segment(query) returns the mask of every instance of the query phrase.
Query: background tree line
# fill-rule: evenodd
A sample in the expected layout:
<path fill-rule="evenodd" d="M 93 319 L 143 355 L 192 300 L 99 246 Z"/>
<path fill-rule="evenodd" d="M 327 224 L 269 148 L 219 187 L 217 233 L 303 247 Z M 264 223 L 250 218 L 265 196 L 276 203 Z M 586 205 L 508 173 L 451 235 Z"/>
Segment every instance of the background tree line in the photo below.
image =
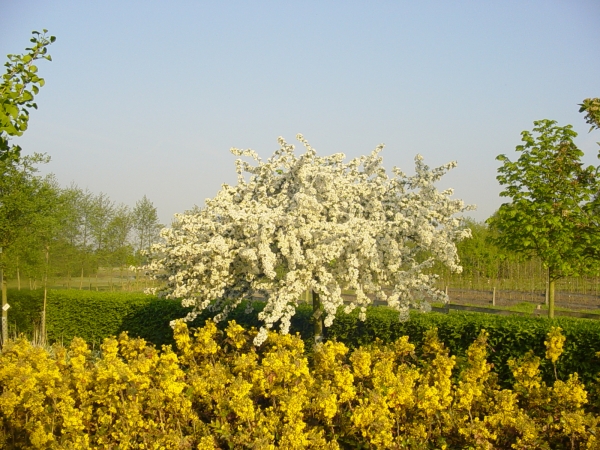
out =
<path fill-rule="evenodd" d="M 157 240 L 162 226 L 159 222 L 156 208 L 146 196 L 136 202 L 134 207 L 116 203 L 103 193 L 94 193 L 75 185 L 61 187 L 52 175 L 44 177 L 37 175 L 35 164 L 46 161 L 44 157 L 38 155 L 34 157 L 22 157 L 20 162 L 0 162 L 0 167 L 11 176 L 3 176 L 0 182 L 0 226 L 4 239 L 0 244 L 3 248 L 2 259 L 5 278 L 17 287 L 26 286 L 39 287 L 45 278 L 61 278 L 68 288 L 83 288 L 84 278 L 97 276 L 100 268 L 120 272 L 131 266 L 139 266 L 145 263 L 144 251 Z"/>

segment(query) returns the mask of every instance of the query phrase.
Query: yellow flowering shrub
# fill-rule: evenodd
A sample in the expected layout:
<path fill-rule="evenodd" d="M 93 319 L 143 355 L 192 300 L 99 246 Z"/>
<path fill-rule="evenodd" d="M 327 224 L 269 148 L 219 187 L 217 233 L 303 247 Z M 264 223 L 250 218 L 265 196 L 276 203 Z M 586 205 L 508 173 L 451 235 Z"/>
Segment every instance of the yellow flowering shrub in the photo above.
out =
<path fill-rule="evenodd" d="M 157 349 L 125 334 L 105 340 L 97 357 L 82 339 L 74 339 L 68 347 L 40 348 L 23 339 L 7 342 L 0 354 L 0 449 L 337 449 L 600 449 L 598 419 L 588 404 L 588 393 L 576 373 L 548 385 L 540 377 L 540 358 L 531 353 L 508 363 L 515 379 L 513 389 L 500 389 L 492 366 L 487 361 L 487 333 L 483 331 L 461 359 L 450 354 L 433 329 L 427 333 L 418 359 L 413 344 L 405 337 L 385 346 L 380 341 L 351 351 L 342 343 L 331 341 L 315 347 L 310 364 L 300 337 L 271 333 L 260 348 L 253 345 L 257 330 L 245 330 L 233 321 L 222 331 L 211 322 L 191 332 L 183 322 L 175 322 L 174 333 L 177 349 Z M 554 364 L 558 363 L 565 340 L 557 327 L 548 334 L 546 358 Z"/>

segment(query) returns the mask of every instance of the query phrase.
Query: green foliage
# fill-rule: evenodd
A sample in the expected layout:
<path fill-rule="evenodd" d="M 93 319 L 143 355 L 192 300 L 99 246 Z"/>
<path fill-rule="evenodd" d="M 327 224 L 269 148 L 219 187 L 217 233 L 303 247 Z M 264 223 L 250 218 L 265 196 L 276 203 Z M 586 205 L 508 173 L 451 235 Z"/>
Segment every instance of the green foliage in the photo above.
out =
<path fill-rule="evenodd" d="M 17 239 L 25 234 L 30 233 L 33 226 L 44 219 L 44 217 L 52 212 L 52 203 L 46 201 L 56 193 L 50 179 L 37 176 L 36 164 L 47 162 L 47 158 L 42 155 L 36 154 L 15 160 L 0 160 L 0 247 L 10 247 Z"/>
<path fill-rule="evenodd" d="M 594 356 L 600 349 L 600 322 L 581 319 L 562 318 L 553 320 L 515 316 L 500 316 L 472 313 L 430 314 L 411 313 L 411 319 L 403 323 L 398 320 L 398 313 L 386 307 L 368 308 L 366 322 L 359 321 L 357 311 L 347 315 L 340 310 L 332 326 L 326 330 L 326 338 L 343 342 L 351 348 L 371 345 L 377 338 L 388 344 L 405 335 L 410 336 L 410 341 L 420 346 L 428 329 L 436 327 L 440 337 L 454 355 L 463 358 L 469 346 L 484 328 L 489 334 L 489 362 L 493 363 L 502 383 L 508 387 L 513 380 L 506 363 L 511 357 L 520 357 L 530 350 L 542 358 L 542 372 L 547 381 L 554 380 L 553 367 L 544 359 L 546 335 L 552 326 L 560 326 L 567 339 L 564 353 L 558 366 L 559 377 L 566 378 L 569 373 L 577 372 L 584 382 L 591 383 L 600 371 L 600 359 Z M 60 341 L 67 343 L 76 335 L 97 346 L 104 338 L 127 330 L 132 337 L 141 337 L 158 346 L 174 343 L 169 321 L 185 316 L 189 310 L 184 308 L 176 301 L 160 299 L 142 294 L 112 292 L 66 291 L 48 291 L 47 333 L 50 342 Z M 42 291 L 10 291 L 8 300 L 11 305 L 11 329 L 15 323 L 18 331 L 32 333 L 32 323 L 40 318 Z M 312 309 L 310 305 L 301 305 L 292 320 L 291 333 L 300 333 L 308 348 L 312 348 L 313 330 L 311 319 Z M 257 316 L 265 303 L 255 302 L 247 315 L 245 303 L 235 309 L 229 317 L 247 329 L 262 325 Z M 191 323 L 190 327 L 200 327 L 215 314 L 205 311 Z"/>
<path fill-rule="evenodd" d="M 30 40 L 34 46 L 26 49 L 27 53 L 23 55 L 8 54 L 8 60 L 5 64 L 6 72 L 2 77 L 2 81 L 0 85 L 0 161 L 19 158 L 21 149 L 18 145 L 9 146 L 10 137 L 21 136 L 27 128 L 30 108 L 37 109 L 37 104 L 33 101 L 35 96 L 44 84 L 44 79 L 37 75 L 38 70 L 35 62 L 40 59 L 52 60 L 47 53 L 47 46 L 54 42 L 56 38 L 54 36 L 46 37 L 47 30 L 43 30 L 43 34 L 36 31 L 32 32 L 33 36 Z"/>
<path fill-rule="evenodd" d="M 534 134 L 527 131 L 522 132 L 522 144 L 515 149 L 522 154 L 515 163 L 502 154 L 496 158 L 502 162 L 497 179 L 505 187 L 500 196 L 511 198 L 511 203 L 503 203 L 496 215 L 487 220 L 498 235 L 494 240 L 501 248 L 529 257 L 538 256 L 549 269 L 551 280 L 570 275 L 579 275 L 598 267 L 598 260 L 589 256 L 600 252 L 600 240 L 595 226 L 591 199 L 600 189 L 596 168 L 592 166 L 586 167 L 580 162 L 583 152 L 576 147 L 573 140 L 577 135 L 570 126 L 558 127 L 554 120 L 535 121 Z"/>
<path fill-rule="evenodd" d="M 600 98 L 586 98 L 580 106 L 579 112 L 586 112 L 585 118 L 587 123 L 591 125 L 590 132 L 594 129 L 600 129 Z"/>
<path fill-rule="evenodd" d="M 600 323 L 592 320 L 564 318 L 549 320 L 544 318 L 515 316 L 500 316 L 474 313 L 426 314 L 412 313 L 409 321 L 399 323 L 397 313 L 383 307 L 369 309 L 366 322 L 361 323 L 354 314 L 349 315 L 339 314 L 328 333 L 328 338 L 335 338 L 354 348 L 372 343 L 378 338 L 385 342 L 392 342 L 402 336 L 407 335 L 413 343 L 420 345 L 427 330 L 436 327 L 441 340 L 446 344 L 452 353 L 463 358 L 471 342 L 476 339 L 481 329 L 485 329 L 489 334 L 489 362 L 493 363 L 501 381 L 507 386 L 512 382 L 512 374 L 505 363 L 512 357 L 521 357 L 530 349 L 544 360 L 546 335 L 552 326 L 561 326 L 568 341 L 558 369 L 560 376 L 566 377 L 570 373 L 577 372 L 586 383 L 591 383 L 600 371 L 600 359 L 593 356 L 600 348 Z M 551 364 L 542 361 L 542 371 L 544 378 L 549 382 L 554 376 Z"/>
<path fill-rule="evenodd" d="M 473 277 L 497 278 L 500 274 L 502 262 L 505 255 L 502 255 L 499 248 L 491 242 L 495 234 L 494 231 L 489 228 L 485 222 L 479 222 L 469 218 L 464 219 L 465 226 L 471 230 L 471 238 L 460 241 L 457 245 L 457 249 L 463 270 L 462 276 Z"/>
<path fill-rule="evenodd" d="M 151 245 L 158 241 L 159 232 L 163 225 L 159 223 L 157 211 L 152 202 L 144 195 L 142 199 L 138 201 L 132 211 L 131 218 L 133 226 L 137 236 L 136 248 L 139 260 L 145 261 L 146 257 L 142 254 L 148 250 Z"/>

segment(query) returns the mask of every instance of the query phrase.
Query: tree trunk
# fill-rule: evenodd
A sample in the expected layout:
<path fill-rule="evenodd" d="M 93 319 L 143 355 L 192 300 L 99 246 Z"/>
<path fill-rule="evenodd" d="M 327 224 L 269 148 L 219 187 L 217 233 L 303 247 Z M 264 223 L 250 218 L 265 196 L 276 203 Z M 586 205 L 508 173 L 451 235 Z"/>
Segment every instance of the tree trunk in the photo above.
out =
<path fill-rule="evenodd" d="M 324 325 L 323 312 L 323 306 L 318 294 L 313 289 L 312 293 L 313 311 L 314 333 L 314 337 L 315 345 L 323 342 Z"/>
<path fill-rule="evenodd" d="M 80 285 L 79 290 L 82 290 L 83 282 L 83 278 L 84 270 L 83 265 L 82 263 L 81 270 L 80 281 Z"/>
<path fill-rule="evenodd" d="M 549 272 L 549 276 L 548 299 L 548 318 L 552 319 L 554 318 L 555 300 L 555 280 L 552 269 L 550 267 Z"/>
<path fill-rule="evenodd" d="M 49 249 L 50 248 L 46 247 L 45 252 L 45 263 L 44 286 L 44 290 L 43 305 L 41 321 L 40 339 L 40 343 L 45 346 L 46 342 L 46 315 L 47 293 L 48 266 L 49 264 Z"/>
<path fill-rule="evenodd" d="M 20 277 L 19 260 L 18 256 L 17 258 L 17 266 L 16 270 L 17 282 L 17 286 L 19 291 L 21 290 Z"/>
<path fill-rule="evenodd" d="M 3 270 L 0 265 L 0 287 L 1 291 L 2 311 L 2 320 L 1 324 L 2 326 L 2 339 L 1 343 L 3 347 L 8 339 L 8 317 L 7 313 L 8 309 L 7 304 L 6 285 L 4 281 Z"/>

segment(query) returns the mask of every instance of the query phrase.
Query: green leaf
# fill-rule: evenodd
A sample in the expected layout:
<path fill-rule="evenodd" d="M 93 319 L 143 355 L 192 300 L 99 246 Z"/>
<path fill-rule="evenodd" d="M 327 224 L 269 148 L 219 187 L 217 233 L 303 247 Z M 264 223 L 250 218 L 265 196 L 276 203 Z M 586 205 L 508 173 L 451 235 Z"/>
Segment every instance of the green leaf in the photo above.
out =
<path fill-rule="evenodd" d="M 19 113 L 19 111 L 17 107 L 15 105 L 11 104 L 5 104 L 4 106 L 4 110 L 14 118 L 12 119 L 16 119 Z"/>

